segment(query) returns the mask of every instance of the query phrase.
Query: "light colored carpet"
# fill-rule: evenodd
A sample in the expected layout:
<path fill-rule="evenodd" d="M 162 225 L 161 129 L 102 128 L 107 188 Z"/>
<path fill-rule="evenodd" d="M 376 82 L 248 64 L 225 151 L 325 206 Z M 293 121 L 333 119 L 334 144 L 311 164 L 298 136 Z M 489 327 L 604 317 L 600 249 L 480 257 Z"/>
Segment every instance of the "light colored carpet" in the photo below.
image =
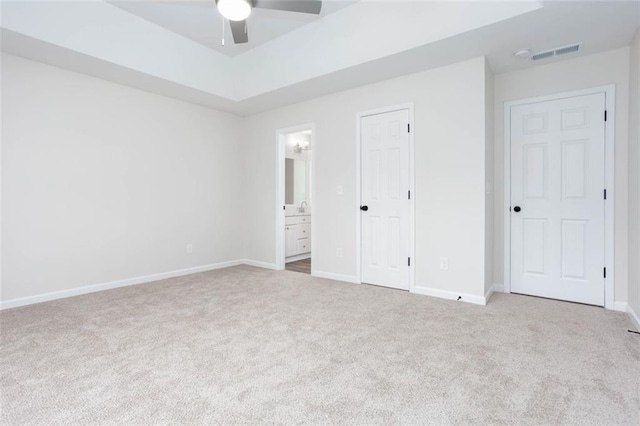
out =
<path fill-rule="evenodd" d="M 626 332 L 631 325 L 626 315 L 597 308 L 522 296 L 498 294 L 484 307 L 376 287 L 341 283 L 287 271 L 277 272 L 248 267 L 236 267 L 9 310 L 0 313 L 2 339 L 0 372 L 2 424 L 262 424 L 266 423 L 355 424 L 640 424 L 640 336 Z"/>

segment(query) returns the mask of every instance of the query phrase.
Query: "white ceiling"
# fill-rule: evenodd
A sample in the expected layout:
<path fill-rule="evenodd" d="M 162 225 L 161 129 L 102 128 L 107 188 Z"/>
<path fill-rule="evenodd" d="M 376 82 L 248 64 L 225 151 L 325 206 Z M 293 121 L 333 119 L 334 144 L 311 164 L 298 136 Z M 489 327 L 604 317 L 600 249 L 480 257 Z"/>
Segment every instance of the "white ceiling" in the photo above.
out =
<path fill-rule="evenodd" d="M 299 28 L 355 3 L 358 0 L 324 0 L 320 15 L 254 8 L 247 22 L 249 43 L 234 45 L 227 21 L 225 25 L 225 45 L 222 46 L 223 19 L 216 8 L 214 0 L 201 1 L 185 0 L 137 0 L 133 1 L 109 0 L 108 2 L 124 10 L 228 56 L 233 57 Z"/>
<path fill-rule="evenodd" d="M 635 1 L 570 2 L 518 0 L 496 2 L 484 1 L 390 1 L 362 0 L 293 29 L 277 26 L 282 34 L 270 40 L 267 35 L 254 41 L 251 49 L 242 54 L 231 57 L 157 24 L 99 0 L 77 0 L 73 2 L 2 2 L 2 47 L 4 51 L 145 90 L 242 115 L 247 115 L 374 82 L 485 55 L 495 74 L 599 52 L 628 45 L 640 23 L 640 3 Z M 583 42 L 583 50 L 579 54 L 537 63 L 515 58 L 512 53 L 521 47 L 540 51 L 577 42 Z M 200 21 L 178 17 L 183 29 Z"/>
<path fill-rule="evenodd" d="M 494 41 L 491 46 L 486 48 L 486 55 L 494 72 L 500 73 L 537 66 L 569 59 L 576 56 L 583 56 L 629 45 L 629 44 L 640 24 L 640 0 L 627 0 L 617 1 L 613 0 L 583 1 L 570 0 L 566 1 L 546 1 L 544 8 L 529 15 L 517 17 L 499 24 L 500 31 L 504 36 Z M 578 43 L 582 43 L 581 53 L 535 62 L 518 58 L 512 54 L 517 50 L 523 48 L 531 49 L 535 53 Z M 482 38 L 485 29 L 481 29 L 477 35 Z"/>

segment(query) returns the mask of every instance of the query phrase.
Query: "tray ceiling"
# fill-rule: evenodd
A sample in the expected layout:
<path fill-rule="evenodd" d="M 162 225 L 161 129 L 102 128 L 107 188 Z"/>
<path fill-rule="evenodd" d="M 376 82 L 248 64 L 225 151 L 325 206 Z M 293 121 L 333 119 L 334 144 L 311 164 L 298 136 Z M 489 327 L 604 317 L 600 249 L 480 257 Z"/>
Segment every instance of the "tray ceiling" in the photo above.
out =
<path fill-rule="evenodd" d="M 223 19 L 216 8 L 214 0 L 202 1 L 182 0 L 163 0 L 127 1 L 117 0 L 110 3 L 126 11 L 228 56 L 232 57 L 240 54 L 313 22 L 353 4 L 357 0 L 324 0 L 320 15 L 297 13 L 265 9 L 254 9 L 247 21 L 249 28 L 249 42 L 245 44 L 234 45 L 227 22 L 224 28 L 226 41 L 223 47 L 221 43 L 223 32 Z"/>

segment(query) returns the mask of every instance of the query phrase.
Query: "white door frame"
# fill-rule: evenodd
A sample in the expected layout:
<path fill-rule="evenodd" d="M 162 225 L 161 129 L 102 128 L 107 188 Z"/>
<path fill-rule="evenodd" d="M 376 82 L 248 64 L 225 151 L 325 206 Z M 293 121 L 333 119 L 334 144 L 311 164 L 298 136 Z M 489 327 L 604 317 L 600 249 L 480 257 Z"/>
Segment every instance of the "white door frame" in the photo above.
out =
<path fill-rule="evenodd" d="M 310 148 L 308 161 L 314 161 L 314 155 L 316 136 L 316 130 L 315 123 L 308 123 L 291 127 L 276 130 L 276 228 L 275 232 L 276 238 L 276 262 L 277 270 L 284 270 L 286 257 L 285 249 L 285 212 L 283 208 L 285 205 L 285 193 L 284 189 L 285 175 L 285 149 L 286 135 L 292 133 L 298 132 L 311 129 Z M 311 233 L 311 256 L 312 260 L 315 250 L 315 228 L 313 225 L 314 209 L 315 201 L 310 204 L 310 213 L 312 218 Z M 311 183 L 311 193 L 314 194 L 316 183 L 314 177 L 316 166 L 313 162 L 310 173 Z"/>
<path fill-rule="evenodd" d="M 504 103 L 504 197 L 503 201 L 504 223 L 504 292 L 511 293 L 511 240 L 510 236 L 511 226 L 511 214 L 510 210 L 511 200 L 511 113 L 511 107 L 527 104 L 543 102 L 601 93 L 605 93 L 605 108 L 607 112 L 607 120 L 605 124 L 605 187 L 607 191 L 607 199 L 605 203 L 605 266 L 607 271 L 605 281 L 605 309 L 614 309 L 614 285 L 615 281 L 614 256 L 614 221 L 615 189 L 614 184 L 615 174 L 615 84 L 591 88 L 514 101 L 508 101 Z"/>
<path fill-rule="evenodd" d="M 408 109 L 410 130 L 409 135 L 409 153 L 410 157 L 409 170 L 409 189 L 411 193 L 409 209 L 409 255 L 411 262 L 409 269 L 409 291 L 415 293 L 415 188 L 415 150 L 415 142 L 414 135 L 415 131 L 414 120 L 414 103 L 410 102 L 403 104 L 395 105 L 366 111 L 358 112 L 356 118 L 356 204 L 354 209 L 356 213 L 356 276 L 359 283 L 362 283 L 362 268 L 361 262 L 362 258 L 361 247 L 361 214 L 360 210 L 361 202 L 361 119 L 367 116 L 380 114 Z"/>

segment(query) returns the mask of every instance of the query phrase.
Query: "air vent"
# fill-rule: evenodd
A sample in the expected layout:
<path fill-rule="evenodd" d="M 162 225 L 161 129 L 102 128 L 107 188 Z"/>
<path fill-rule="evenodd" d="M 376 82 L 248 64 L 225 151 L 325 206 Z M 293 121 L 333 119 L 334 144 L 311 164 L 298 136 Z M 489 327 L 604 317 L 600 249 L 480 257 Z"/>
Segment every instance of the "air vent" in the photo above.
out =
<path fill-rule="evenodd" d="M 576 45 L 569 46 L 561 48 L 555 50 L 555 55 L 558 56 L 573 53 L 577 53 L 580 49 L 580 44 L 576 44 Z"/>
<path fill-rule="evenodd" d="M 549 58 L 555 56 L 555 51 L 546 51 L 548 52 L 543 52 L 535 54 L 532 55 L 531 58 L 532 61 L 536 61 Z"/>
<path fill-rule="evenodd" d="M 581 48 L 581 43 L 562 47 L 546 51 L 533 54 L 530 59 L 533 61 L 536 61 L 564 55 L 579 52 Z"/>

